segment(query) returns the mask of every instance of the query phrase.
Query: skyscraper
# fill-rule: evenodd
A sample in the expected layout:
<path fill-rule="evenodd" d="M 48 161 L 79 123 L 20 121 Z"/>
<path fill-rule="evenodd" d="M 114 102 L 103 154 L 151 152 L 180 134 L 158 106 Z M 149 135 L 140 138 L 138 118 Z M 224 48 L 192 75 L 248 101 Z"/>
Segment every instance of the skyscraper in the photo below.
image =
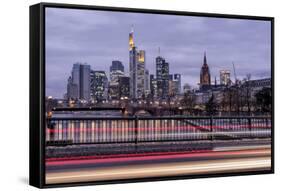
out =
<path fill-rule="evenodd" d="M 121 61 L 115 60 L 114 61 L 113 59 L 112 64 L 110 67 L 110 72 L 115 71 L 125 72 L 124 71 L 124 66 Z"/>
<path fill-rule="evenodd" d="M 102 101 L 107 100 L 108 92 L 108 79 L 106 75 L 105 71 L 93 71 L 92 69 L 91 74 L 91 95 L 92 99 L 98 102 Z"/>
<path fill-rule="evenodd" d="M 177 83 L 177 82 L 173 80 L 169 80 L 169 93 L 168 93 L 170 97 L 172 97 L 176 95 L 177 95 L 178 90 Z"/>
<path fill-rule="evenodd" d="M 112 60 L 112 65 L 110 67 L 110 81 L 115 82 L 119 81 L 118 80 L 118 77 L 123 76 L 124 76 L 124 66 L 121 61 L 115 60 L 113 62 Z"/>
<path fill-rule="evenodd" d="M 133 34 L 134 32 L 132 27 L 131 33 L 130 31 L 129 36 L 129 66 L 130 84 L 130 98 L 135 99 L 137 98 L 137 61 L 137 49 L 134 43 Z"/>
<path fill-rule="evenodd" d="M 149 80 L 150 82 L 149 75 L 149 70 L 146 69 L 145 72 L 145 85 L 144 83 L 145 87 L 145 95 L 147 96 L 150 92 L 150 84 Z"/>
<path fill-rule="evenodd" d="M 78 99 L 78 88 L 77 84 L 75 84 L 74 85 L 73 80 L 71 76 L 68 78 L 67 88 L 67 92 L 66 96 L 67 94 L 67 99 Z"/>
<path fill-rule="evenodd" d="M 81 99 L 89 101 L 90 99 L 90 65 L 80 63 L 76 63 L 73 65 L 72 72 L 72 83 L 77 85 L 77 95 L 79 99 Z"/>
<path fill-rule="evenodd" d="M 130 95 L 130 78 L 126 76 L 121 76 L 123 77 L 119 77 L 119 96 L 122 100 L 122 98 L 124 99 L 128 99 Z"/>
<path fill-rule="evenodd" d="M 176 91 L 177 89 L 176 93 L 178 96 L 181 92 L 181 88 L 182 90 L 181 85 L 181 74 L 174 74 L 174 80 L 176 83 L 176 88 L 177 86 Z"/>
<path fill-rule="evenodd" d="M 133 32 L 133 27 L 132 25 L 131 32 L 129 34 L 129 50 L 130 50 L 134 49 L 132 48 L 135 47 L 133 36 L 134 30 Z"/>
<path fill-rule="evenodd" d="M 129 34 L 129 64 L 130 84 L 130 98 L 134 99 L 138 99 L 142 98 L 145 94 L 145 52 L 144 50 L 140 50 L 138 51 L 136 46 L 135 45 L 133 35 L 134 33 L 133 28 Z"/>
<path fill-rule="evenodd" d="M 209 67 L 207 63 L 206 53 L 204 53 L 204 57 L 203 64 L 201 68 L 200 75 L 200 87 L 204 86 L 208 86 L 211 85 L 211 77 Z"/>
<path fill-rule="evenodd" d="M 179 74 L 170 74 L 169 77 L 169 96 L 173 96 L 178 95 L 181 93 L 181 75 Z"/>
<path fill-rule="evenodd" d="M 157 94 L 160 98 L 164 99 L 167 98 L 169 91 L 169 63 L 165 61 L 165 59 L 159 56 L 157 57 L 156 58 L 156 71 L 157 89 Z"/>
<path fill-rule="evenodd" d="M 137 54 L 138 55 L 137 62 L 137 98 L 142 98 L 145 94 L 145 51 L 143 50 L 139 50 Z"/>
<path fill-rule="evenodd" d="M 220 70 L 220 84 L 223 85 L 229 85 L 230 83 L 230 70 Z"/>
<path fill-rule="evenodd" d="M 151 74 L 150 77 L 150 93 L 152 98 L 157 98 L 157 82 L 156 77 L 155 79 L 153 74 Z"/>
<path fill-rule="evenodd" d="M 118 100 L 120 99 L 119 88 L 120 88 L 119 86 L 119 82 L 110 82 L 109 85 L 109 100 Z"/>

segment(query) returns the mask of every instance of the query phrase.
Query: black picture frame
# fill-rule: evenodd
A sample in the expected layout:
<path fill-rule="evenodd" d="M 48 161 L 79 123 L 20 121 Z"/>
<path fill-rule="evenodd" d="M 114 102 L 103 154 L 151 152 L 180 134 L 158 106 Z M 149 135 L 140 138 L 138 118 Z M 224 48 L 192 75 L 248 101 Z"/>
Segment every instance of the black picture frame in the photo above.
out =
<path fill-rule="evenodd" d="M 201 13 L 178 11 L 159 10 L 147 9 L 141 9 L 117 7 L 108 7 L 98 6 L 65 4 L 47 3 L 41 3 L 30 6 L 30 83 L 30 113 L 29 164 L 29 184 L 39 188 L 46 188 L 72 186 L 93 185 L 119 183 L 171 180 L 182 179 L 198 178 L 221 177 L 230 176 L 253 175 L 274 173 L 274 17 L 268 17 L 226 14 L 208 13 Z M 45 184 L 45 167 L 44 163 L 45 149 L 45 133 L 44 129 L 45 125 L 45 47 L 45 8 L 49 7 L 56 8 L 60 8 L 92 10 L 114 11 L 121 12 L 148 13 L 158 14 L 191 16 L 223 18 L 234 18 L 254 20 L 262 20 L 271 22 L 271 73 L 272 95 L 272 120 L 271 159 L 271 169 L 267 170 L 251 172 L 232 172 L 216 174 L 208 174 L 177 176 L 173 176 L 154 178 L 143 178 L 123 180 L 113 180 L 93 182 L 64 183 L 58 184 Z"/>

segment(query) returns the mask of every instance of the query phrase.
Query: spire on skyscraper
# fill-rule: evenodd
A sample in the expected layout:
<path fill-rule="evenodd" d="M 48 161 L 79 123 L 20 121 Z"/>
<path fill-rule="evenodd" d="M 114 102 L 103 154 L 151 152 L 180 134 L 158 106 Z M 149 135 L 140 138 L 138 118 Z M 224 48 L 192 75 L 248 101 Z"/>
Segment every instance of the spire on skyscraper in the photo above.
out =
<path fill-rule="evenodd" d="M 133 25 L 131 25 L 131 32 L 129 34 L 129 50 L 132 50 L 133 47 L 135 47 L 133 38 L 134 28 L 133 30 Z"/>
<path fill-rule="evenodd" d="M 134 33 L 134 25 L 132 23 L 131 28 L 131 33 Z"/>

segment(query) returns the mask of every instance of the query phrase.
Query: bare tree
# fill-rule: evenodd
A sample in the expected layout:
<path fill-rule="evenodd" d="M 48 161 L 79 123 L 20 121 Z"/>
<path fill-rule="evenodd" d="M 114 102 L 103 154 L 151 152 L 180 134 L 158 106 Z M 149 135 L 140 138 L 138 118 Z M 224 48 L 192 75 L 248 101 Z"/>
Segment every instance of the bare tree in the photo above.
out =
<path fill-rule="evenodd" d="M 266 88 L 265 86 L 262 90 L 258 91 L 255 95 L 256 100 L 255 104 L 257 108 L 257 110 L 261 112 L 266 113 L 266 112 L 271 113 L 272 109 L 272 99 L 271 88 Z"/>
<path fill-rule="evenodd" d="M 181 102 L 184 107 L 191 111 L 192 111 L 193 108 L 194 110 L 195 104 L 195 95 L 190 91 L 186 91 L 184 94 L 184 96 Z"/>
<path fill-rule="evenodd" d="M 234 94 L 233 100 L 234 104 L 233 102 L 235 109 L 236 115 L 239 115 L 240 114 L 241 104 L 241 92 L 240 87 L 236 84 L 233 88 L 233 96 Z"/>
<path fill-rule="evenodd" d="M 210 98 L 206 104 L 205 106 L 207 114 L 209 115 L 213 115 L 216 114 L 218 105 L 215 99 L 213 93 Z"/>
<path fill-rule="evenodd" d="M 252 89 L 250 79 L 251 81 L 251 74 L 247 74 L 246 77 L 244 84 L 245 84 L 243 90 L 244 88 L 244 94 L 245 102 L 248 114 L 250 115 L 251 114 L 252 98 L 251 100 L 252 94 Z"/>
<path fill-rule="evenodd" d="M 223 98 L 223 102 L 222 100 L 224 107 L 224 111 L 231 113 L 233 109 L 234 104 L 235 92 L 234 93 L 233 88 L 229 87 L 230 88 L 226 88 L 224 91 Z"/>

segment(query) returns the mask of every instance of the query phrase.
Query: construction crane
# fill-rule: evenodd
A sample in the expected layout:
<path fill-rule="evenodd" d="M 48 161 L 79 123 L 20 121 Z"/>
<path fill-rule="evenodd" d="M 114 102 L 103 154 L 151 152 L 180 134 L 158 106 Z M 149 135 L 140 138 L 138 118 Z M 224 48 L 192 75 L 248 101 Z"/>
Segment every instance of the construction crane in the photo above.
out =
<path fill-rule="evenodd" d="M 234 62 L 232 62 L 234 75 L 235 81 L 235 85 L 237 83 L 237 79 L 235 67 Z"/>

